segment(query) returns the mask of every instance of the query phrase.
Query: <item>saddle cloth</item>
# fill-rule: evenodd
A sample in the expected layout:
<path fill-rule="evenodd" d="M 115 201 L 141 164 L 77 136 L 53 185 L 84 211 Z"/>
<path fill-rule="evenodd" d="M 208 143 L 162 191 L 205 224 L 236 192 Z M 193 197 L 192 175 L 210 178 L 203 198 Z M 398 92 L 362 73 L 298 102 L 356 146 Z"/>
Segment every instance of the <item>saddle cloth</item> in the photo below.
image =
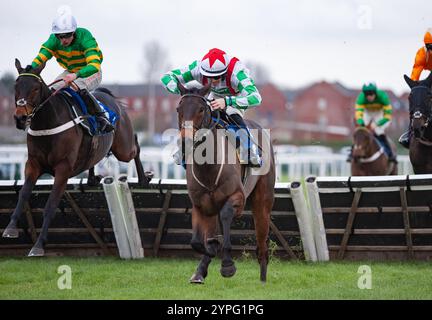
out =
<path fill-rule="evenodd" d="M 89 114 L 88 110 L 86 105 L 78 93 L 70 88 L 65 88 L 60 91 L 61 95 L 70 107 L 74 118 L 79 116 L 83 116 L 84 120 L 79 124 L 85 129 L 84 131 L 91 136 L 95 135 L 99 132 L 98 123 L 95 116 Z M 117 113 L 109 108 L 100 101 L 96 99 L 101 107 L 104 109 L 107 117 L 113 126 L 115 124 L 119 117 Z"/>

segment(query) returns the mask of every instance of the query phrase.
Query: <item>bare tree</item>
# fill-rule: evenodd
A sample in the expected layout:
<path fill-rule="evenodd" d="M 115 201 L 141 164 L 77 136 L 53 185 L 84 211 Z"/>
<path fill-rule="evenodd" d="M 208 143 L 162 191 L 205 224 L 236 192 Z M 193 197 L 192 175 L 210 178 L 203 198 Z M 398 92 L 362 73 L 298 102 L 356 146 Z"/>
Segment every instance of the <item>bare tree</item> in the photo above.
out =
<path fill-rule="evenodd" d="M 165 72 L 168 65 L 167 61 L 168 55 L 167 51 L 158 41 L 152 40 L 144 45 L 143 56 L 144 60 L 144 64 L 142 70 L 145 83 L 149 84 L 153 84 L 158 83 L 162 73 Z"/>
<path fill-rule="evenodd" d="M 144 64 L 142 68 L 142 73 L 144 81 L 147 85 L 147 102 L 146 104 L 148 108 L 148 140 L 151 141 L 155 132 L 155 110 L 156 106 L 155 91 L 162 74 L 166 71 L 168 66 L 167 59 L 168 55 L 166 49 L 162 47 L 158 41 L 154 40 L 144 44 L 143 53 Z"/>
<path fill-rule="evenodd" d="M 247 62 L 246 66 L 249 70 L 251 74 L 252 79 L 254 80 L 256 84 L 261 85 L 270 82 L 271 80 L 270 74 L 266 67 L 259 63 L 251 62 Z"/>
<path fill-rule="evenodd" d="M 0 84 L 4 86 L 4 87 L 8 92 L 9 94 L 13 94 L 14 92 L 14 87 L 16 76 L 14 76 L 14 74 L 10 72 L 6 72 L 1 76 L 0 80 Z"/>

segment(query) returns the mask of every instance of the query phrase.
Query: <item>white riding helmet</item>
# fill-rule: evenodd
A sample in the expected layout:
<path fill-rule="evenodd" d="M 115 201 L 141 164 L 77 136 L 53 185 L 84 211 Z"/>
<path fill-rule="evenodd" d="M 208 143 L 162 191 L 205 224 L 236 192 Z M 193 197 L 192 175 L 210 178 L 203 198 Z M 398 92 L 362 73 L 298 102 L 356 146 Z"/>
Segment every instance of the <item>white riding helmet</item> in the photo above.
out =
<path fill-rule="evenodd" d="M 52 27 L 52 33 L 57 34 L 67 33 L 74 32 L 77 28 L 77 23 L 75 18 L 72 14 L 70 8 L 66 6 L 63 6 L 58 9 L 58 13 L 57 17 L 53 20 Z"/>
<path fill-rule="evenodd" d="M 203 57 L 200 66 L 200 71 L 202 75 L 209 77 L 216 77 L 222 75 L 227 71 L 229 59 L 225 52 L 217 48 L 213 48 Z"/>

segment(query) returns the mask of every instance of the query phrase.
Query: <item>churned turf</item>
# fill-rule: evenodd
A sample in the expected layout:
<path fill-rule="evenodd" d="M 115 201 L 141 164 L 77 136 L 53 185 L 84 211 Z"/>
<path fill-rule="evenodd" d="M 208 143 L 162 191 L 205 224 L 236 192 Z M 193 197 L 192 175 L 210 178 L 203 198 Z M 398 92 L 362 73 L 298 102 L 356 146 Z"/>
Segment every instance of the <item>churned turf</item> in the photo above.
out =
<path fill-rule="evenodd" d="M 198 261 L 189 259 L 167 259 L 145 258 L 139 261 L 124 261 L 114 257 L 76 258 L 67 257 L 33 258 L 9 258 L 1 257 L 0 262 L 0 299 L 210 299 L 214 300 L 237 299 L 432 299 L 432 265 L 426 262 L 340 262 L 318 263 L 292 262 L 273 259 L 269 265 L 268 282 L 264 285 L 259 282 L 259 270 L 257 262 L 250 258 L 236 260 L 237 274 L 232 278 L 228 279 L 221 277 L 219 272 L 220 260 L 216 259 L 211 263 L 205 285 L 192 285 L 187 281 L 195 269 Z M 362 265 L 370 266 L 372 273 L 372 289 L 358 289 L 358 282 L 360 275 L 357 269 Z M 58 289 L 58 279 L 63 275 L 58 273 L 58 268 L 64 264 L 71 268 L 72 289 Z"/>

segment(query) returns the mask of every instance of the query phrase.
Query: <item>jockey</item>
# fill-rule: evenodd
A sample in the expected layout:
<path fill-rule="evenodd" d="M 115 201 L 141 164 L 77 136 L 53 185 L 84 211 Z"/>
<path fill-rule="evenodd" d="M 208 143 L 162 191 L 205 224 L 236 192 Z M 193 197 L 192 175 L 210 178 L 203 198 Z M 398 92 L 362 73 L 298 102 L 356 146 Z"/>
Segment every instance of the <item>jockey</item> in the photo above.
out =
<path fill-rule="evenodd" d="M 262 99 L 254 82 L 250 76 L 247 68 L 236 58 L 228 55 L 220 49 L 215 48 L 210 50 L 200 61 L 196 60 L 188 66 L 183 68 L 173 70 L 163 75 L 161 81 L 168 91 L 175 94 L 180 94 L 177 84 L 179 80 L 183 85 L 194 80 L 203 85 L 211 84 L 211 91 L 208 97 L 211 101 L 211 106 L 213 110 L 219 109 L 226 110 L 226 114 L 236 123 L 235 129 L 239 134 L 242 147 L 246 142 L 246 147 L 241 148 L 240 157 L 240 163 L 244 164 L 248 164 L 253 167 L 261 167 L 261 158 L 256 144 L 249 140 L 250 133 L 243 119 L 245 111 L 249 108 L 257 106 L 261 104 Z M 177 164 L 181 164 L 182 159 L 178 151 L 174 156 Z M 247 136 L 241 137 L 242 133 L 247 133 Z"/>
<path fill-rule="evenodd" d="M 425 46 L 420 48 L 417 52 L 413 68 L 411 75 L 411 80 L 419 81 L 421 74 L 423 70 L 428 70 L 432 71 L 432 28 L 429 28 L 426 32 L 424 36 L 424 42 Z M 399 143 L 406 148 L 409 148 L 410 130 L 403 133 L 399 139 Z"/>
<path fill-rule="evenodd" d="M 426 32 L 424 36 L 424 42 L 425 46 L 420 48 L 417 52 L 413 68 L 411 75 L 411 80 L 419 81 L 421 74 L 423 70 L 428 70 L 432 71 L 432 28 L 429 28 Z"/>
<path fill-rule="evenodd" d="M 377 138 L 383 146 L 389 158 L 389 161 L 397 163 L 396 157 L 385 134 L 385 131 L 389 126 L 391 122 L 392 112 L 392 106 L 389 98 L 386 92 L 377 89 L 376 83 L 363 84 L 362 90 L 357 99 L 355 109 L 355 120 L 357 126 L 370 126 Z M 352 161 L 352 149 L 348 159 L 348 160 L 348 161 Z"/>
<path fill-rule="evenodd" d="M 84 28 L 77 28 L 77 23 L 75 18 L 71 13 L 69 7 L 60 7 L 57 17 L 53 20 L 52 27 L 52 33 L 46 42 L 42 44 L 40 51 L 32 63 L 32 68 L 35 68 L 46 62 L 54 56 L 61 67 L 65 69 L 55 80 L 64 80 L 53 85 L 52 89 L 56 90 L 74 81 L 80 90 L 78 92 L 88 107 L 89 112 L 96 117 L 101 126 L 101 132 L 111 132 L 114 128 L 106 117 L 104 110 L 89 91 L 96 89 L 102 80 L 101 64 L 103 59 L 102 53 L 96 41 L 90 32 Z"/>

